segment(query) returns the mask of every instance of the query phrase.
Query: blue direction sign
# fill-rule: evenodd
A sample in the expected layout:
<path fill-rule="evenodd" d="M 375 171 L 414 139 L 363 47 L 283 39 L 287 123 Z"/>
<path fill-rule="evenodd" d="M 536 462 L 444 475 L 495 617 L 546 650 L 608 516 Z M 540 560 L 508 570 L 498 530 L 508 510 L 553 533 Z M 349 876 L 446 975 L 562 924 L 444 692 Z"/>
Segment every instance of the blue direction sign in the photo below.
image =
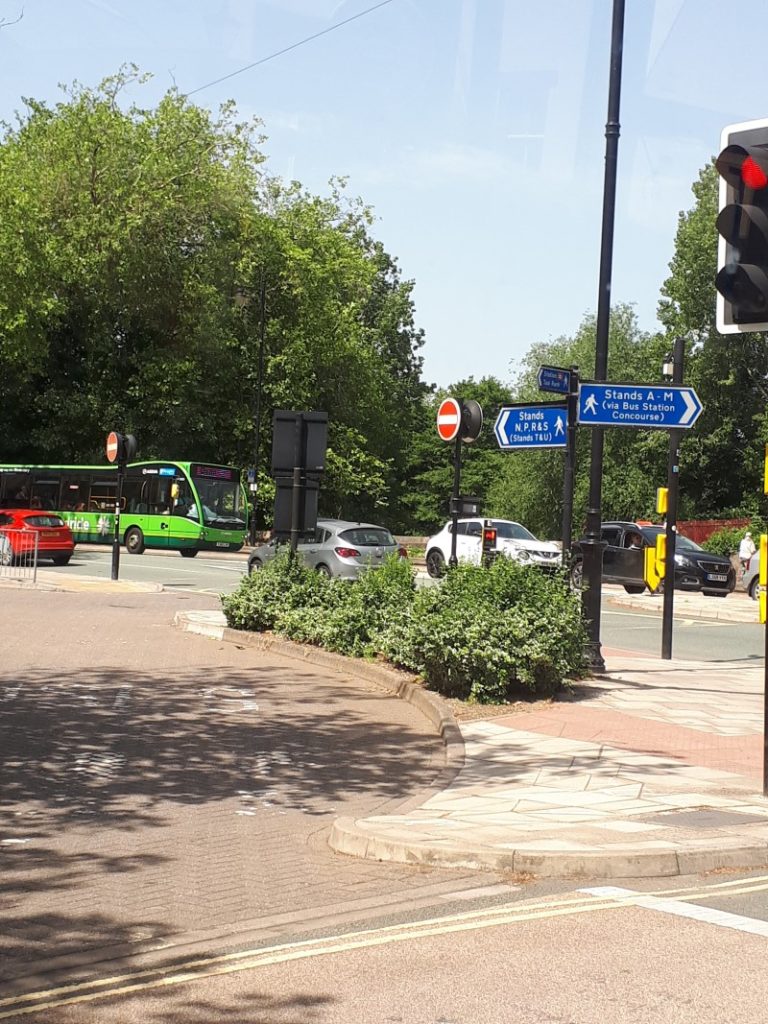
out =
<path fill-rule="evenodd" d="M 602 426 L 617 426 L 668 429 L 692 427 L 704 408 L 693 388 L 667 385 L 591 383 L 581 383 L 579 388 L 578 409 L 578 422 L 583 425 Z"/>
<path fill-rule="evenodd" d="M 539 389 L 543 391 L 565 394 L 569 393 L 571 385 L 571 372 L 564 368 L 548 366 L 540 366 L 537 379 Z"/>
<path fill-rule="evenodd" d="M 494 431 L 500 448 L 505 449 L 556 447 L 566 447 L 568 429 L 567 406 L 555 403 L 542 403 L 540 404 L 502 407 L 495 422 Z"/>

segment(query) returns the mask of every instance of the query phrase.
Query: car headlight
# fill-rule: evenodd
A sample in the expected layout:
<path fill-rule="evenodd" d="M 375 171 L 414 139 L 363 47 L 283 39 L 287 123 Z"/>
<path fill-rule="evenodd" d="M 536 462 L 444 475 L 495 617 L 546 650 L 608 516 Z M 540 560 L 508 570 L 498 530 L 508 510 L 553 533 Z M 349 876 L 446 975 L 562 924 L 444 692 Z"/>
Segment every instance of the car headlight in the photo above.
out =
<path fill-rule="evenodd" d="M 693 568 L 696 566 L 687 556 L 680 554 L 675 554 L 674 559 L 676 564 L 682 567 Z"/>
<path fill-rule="evenodd" d="M 521 549 L 516 552 L 517 559 L 522 562 L 528 562 L 531 558 L 530 554 L 526 549 Z"/>

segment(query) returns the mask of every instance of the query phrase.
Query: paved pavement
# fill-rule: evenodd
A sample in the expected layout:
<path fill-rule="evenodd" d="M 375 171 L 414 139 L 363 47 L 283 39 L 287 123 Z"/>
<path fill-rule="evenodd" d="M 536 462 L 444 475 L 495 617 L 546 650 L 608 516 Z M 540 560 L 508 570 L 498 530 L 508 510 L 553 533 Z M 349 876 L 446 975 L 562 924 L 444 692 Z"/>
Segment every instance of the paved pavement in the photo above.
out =
<path fill-rule="evenodd" d="M 484 720 L 459 723 L 460 745 L 453 744 L 454 778 L 418 806 L 392 813 L 336 819 L 330 839 L 335 849 L 357 857 L 478 869 L 509 870 L 541 876 L 576 877 L 585 875 L 609 877 L 664 876 L 732 867 L 768 865 L 768 801 L 762 797 L 762 741 L 764 673 L 762 660 L 730 662 L 667 661 L 616 649 L 604 649 L 607 668 L 602 676 L 577 685 L 572 698 Z M 264 642 L 259 638 L 226 629 L 221 613 L 184 617 L 182 627 L 235 642 Z M 747 599 L 730 603 L 733 621 L 755 621 L 755 604 Z M 709 599 L 691 596 L 686 616 Z M 305 659 L 319 656 L 297 646 L 294 655 Z M 280 650 L 288 654 L 293 645 L 281 643 Z"/>
<path fill-rule="evenodd" d="M 563 877 L 586 875 L 610 877 L 681 874 L 724 867 L 768 865 L 768 801 L 762 797 L 763 709 L 764 676 L 763 659 L 728 662 L 665 661 L 626 651 L 605 649 L 606 674 L 577 686 L 572 698 L 479 721 L 447 724 L 433 697 L 432 722 L 446 742 L 448 770 L 441 774 L 437 788 L 416 806 L 388 808 L 388 812 L 336 818 L 329 841 L 336 850 L 363 858 L 476 869 L 508 870 Z M 676 595 L 677 610 L 687 616 L 714 614 L 737 621 L 756 621 L 756 606 L 742 594 L 721 601 L 692 595 Z M 263 637 L 226 630 L 220 611 L 184 612 L 179 623 L 186 629 L 244 646 L 263 644 Z M 282 643 L 280 653 L 333 667 L 343 663 L 319 652 Z M 610 593 L 605 600 L 661 607 L 660 600 Z M 372 679 L 379 669 L 343 662 L 346 673 Z M 412 686 L 406 697 L 415 701 L 425 693 Z"/>

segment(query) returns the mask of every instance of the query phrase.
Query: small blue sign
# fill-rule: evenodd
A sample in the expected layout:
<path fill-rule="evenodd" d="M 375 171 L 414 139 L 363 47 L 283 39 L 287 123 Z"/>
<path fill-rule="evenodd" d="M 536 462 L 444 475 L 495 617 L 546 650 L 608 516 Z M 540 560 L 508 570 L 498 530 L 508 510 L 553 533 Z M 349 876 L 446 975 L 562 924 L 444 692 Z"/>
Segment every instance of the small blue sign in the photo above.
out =
<path fill-rule="evenodd" d="M 571 372 L 563 368 L 547 366 L 540 366 L 537 379 L 539 389 L 543 391 L 565 394 L 569 393 L 571 385 Z"/>
<path fill-rule="evenodd" d="M 495 422 L 494 431 L 500 448 L 506 450 L 524 448 L 565 447 L 567 442 L 567 431 L 568 423 L 566 406 L 555 403 L 536 404 L 538 405 L 502 407 Z"/>
<path fill-rule="evenodd" d="M 582 383 L 579 388 L 578 411 L 578 422 L 583 425 L 636 427 L 650 429 L 690 429 L 704 409 L 693 388 L 669 385 Z"/>

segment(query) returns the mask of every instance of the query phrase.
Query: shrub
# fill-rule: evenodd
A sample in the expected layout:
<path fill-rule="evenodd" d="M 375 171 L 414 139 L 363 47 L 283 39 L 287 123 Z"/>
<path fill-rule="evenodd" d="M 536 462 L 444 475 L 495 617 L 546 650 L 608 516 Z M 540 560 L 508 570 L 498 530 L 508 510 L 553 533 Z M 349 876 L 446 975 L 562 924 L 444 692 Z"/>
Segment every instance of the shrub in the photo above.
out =
<path fill-rule="evenodd" d="M 366 573 L 356 582 L 328 579 L 282 554 L 245 580 L 236 592 L 222 600 L 227 623 L 234 628 L 259 631 L 272 630 L 294 640 L 354 656 L 371 657 L 382 655 L 395 665 L 421 674 L 428 686 L 444 694 L 480 702 L 503 702 L 521 690 L 547 696 L 561 686 L 564 678 L 582 672 L 583 631 L 579 599 L 569 591 L 564 575 L 549 576 L 501 557 L 489 569 L 464 564 L 450 570 L 439 586 L 416 591 L 412 567 L 394 558 L 379 569 Z"/>
<path fill-rule="evenodd" d="M 391 557 L 382 567 L 362 575 L 357 582 L 337 580 L 330 583 L 322 608 L 303 609 L 295 606 L 279 617 L 276 628 L 290 638 L 298 641 L 313 643 L 334 651 L 355 656 L 371 657 L 381 651 L 381 634 L 402 620 L 407 610 L 413 603 L 415 591 L 413 571 L 409 563 Z"/>
<path fill-rule="evenodd" d="M 245 577 L 235 592 L 222 598 L 223 611 L 228 624 L 231 628 L 261 632 L 274 629 L 278 618 L 290 609 L 299 608 L 309 610 L 323 605 L 330 582 L 323 576 L 312 571 L 298 559 L 291 559 L 287 550 L 279 553 L 261 569 Z"/>
<path fill-rule="evenodd" d="M 762 522 L 752 522 L 749 527 L 733 527 L 723 528 L 712 533 L 701 545 L 706 551 L 722 555 L 727 557 L 738 552 L 739 545 L 747 529 L 751 531 L 753 539 L 758 538 L 762 530 Z"/>
<path fill-rule="evenodd" d="M 583 669 L 583 644 L 585 639 L 578 597 L 570 593 L 563 576 L 549 577 L 501 557 L 488 570 L 463 564 L 449 571 L 440 587 L 419 591 L 404 628 L 386 633 L 384 654 L 394 662 L 423 675 L 428 686 L 442 693 L 480 703 L 503 702 L 522 689 L 541 695 L 550 694 L 560 687 L 565 676 L 579 674 Z"/>

